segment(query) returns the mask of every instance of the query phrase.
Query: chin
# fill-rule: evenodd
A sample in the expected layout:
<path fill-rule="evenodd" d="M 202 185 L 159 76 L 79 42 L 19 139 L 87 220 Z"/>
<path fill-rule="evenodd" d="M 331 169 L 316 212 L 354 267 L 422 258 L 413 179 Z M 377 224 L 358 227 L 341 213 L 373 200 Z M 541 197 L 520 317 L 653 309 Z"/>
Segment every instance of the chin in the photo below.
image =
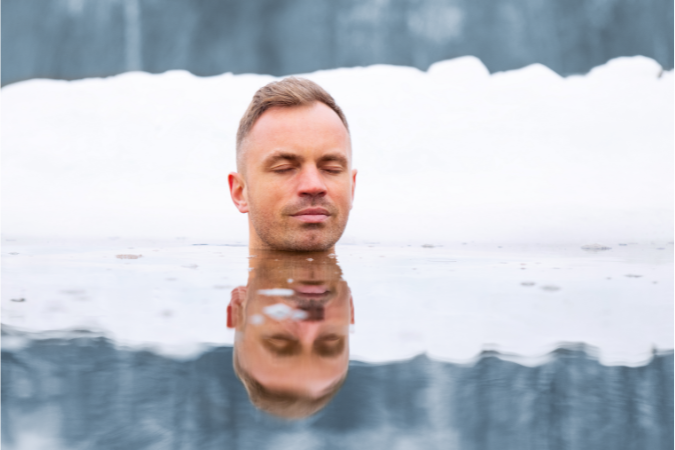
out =
<path fill-rule="evenodd" d="M 328 250 L 332 248 L 340 237 L 341 233 L 336 233 L 335 230 L 328 230 L 324 229 L 318 230 L 307 230 L 305 229 L 284 237 L 282 244 L 283 248 L 277 248 L 280 250 L 309 252 L 319 252 Z"/>
<path fill-rule="evenodd" d="M 321 236 L 321 237 L 312 236 L 306 237 L 303 236 L 297 239 L 289 239 L 286 243 L 286 250 L 295 251 L 304 251 L 308 252 L 312 251 L 317 252 L 328 250 L 334 246 L 337 239 L 335 240 Z"/>
<path fill-rule="evenodd" d="M 288 227 L 285 230 L 280 227 L 255 227 L 260 240 L 271 249 L 279 251 L 312 252 L 320 252 L 328 250 L 332 248 L 341 236 L 344 228 L 333 224 L 326 226 L 326 224 L 305 224 L 304 226 L 295 228 Z"/>

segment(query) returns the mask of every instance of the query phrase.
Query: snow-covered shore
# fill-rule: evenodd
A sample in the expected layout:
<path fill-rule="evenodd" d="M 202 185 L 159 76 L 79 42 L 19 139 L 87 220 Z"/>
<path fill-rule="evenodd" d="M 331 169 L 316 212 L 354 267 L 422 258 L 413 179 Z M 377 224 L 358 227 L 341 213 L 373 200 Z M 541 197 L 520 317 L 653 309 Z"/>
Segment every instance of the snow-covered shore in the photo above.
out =
<path fill-rule="evenodd" d="M 562 78 L 541 64 L 491 75 L 477 58 L 465 57 L 434 64 L 427 73 L 408 67 L 382 66 L 330 70 L 304 75 L 329 89 L 346 112 L 352 130 L 355 167 L 359 170 L 356 201 L 343 243 L 437 243 L 466 241 L 536 243 L 587 243 L 617 240 L 647 241 L 672 238 L 673 73 L 645 57 L 617 58 L 583 76 Z M 261 75 L 225 75 L 201 78 L 176 70 L 159 75 L 133 72 L 110 78 L 73 81 L 33 80 L 2 88 L 2 175 L 3 201 L 2 230 L 5 237 L 83 237 L 209 238 L 246 242 L 246 219 L 231 206 L 226 181 L 227 173 L 235 169 L 234 138 L 238 121 L 254 91 L 274 78 Z"/>

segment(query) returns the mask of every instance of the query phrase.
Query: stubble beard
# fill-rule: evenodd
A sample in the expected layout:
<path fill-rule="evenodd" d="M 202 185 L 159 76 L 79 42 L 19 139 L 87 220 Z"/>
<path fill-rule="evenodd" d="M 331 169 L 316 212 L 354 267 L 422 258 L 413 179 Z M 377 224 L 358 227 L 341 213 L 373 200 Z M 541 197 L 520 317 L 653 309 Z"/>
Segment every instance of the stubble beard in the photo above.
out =
<path fill-rule="evenodd" d="M 333 205 L 322 202 L 312 202 L 311 204 L 286 206 L 278 215 L 261 213 L 254 207 L 249 212 L 249 218 L 259 238 L 265 245 L 274 250 L 303 252 L 314 251 L 326 251 L 333 247 L 342 235 L 346 225 L 348 214 L 340 214 Z M 306 207 L 322 207 L 328 210 L 331 214 L 327 221 L 322 223 L 300 223 L 290 216 L 294 213 Z"/>

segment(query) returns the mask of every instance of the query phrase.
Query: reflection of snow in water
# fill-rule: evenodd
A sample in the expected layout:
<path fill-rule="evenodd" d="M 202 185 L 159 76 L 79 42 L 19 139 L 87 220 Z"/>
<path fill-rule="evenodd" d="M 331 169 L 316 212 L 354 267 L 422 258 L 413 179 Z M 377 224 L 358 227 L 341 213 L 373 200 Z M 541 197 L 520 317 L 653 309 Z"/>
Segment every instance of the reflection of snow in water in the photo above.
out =
<path fill-rule="evenodd" d="M 473 241 L 590 244 L 669 239 L 672 233 L 673 74 L 646 57 L 620 58 L 592 70 L 588 75 L 562 78 L 541 65 L 490 75 L 477 58 L 467 57 L 436 63 L 426 73 L 407 67 L 382 66 L 321 71 L 307 76 L 328 88 L 347 113 L 353 137 L 355 167 L 359 169 L 355 207 L 343 242 L 379 242 L 429 244 Z M 235 170 L 234 141 L 237 124 L 254 91 L 274 78 L 260 75 L 225 75 L 201 78 L 177 70 L 158 75 L 133 72 L 110 78 L 74 81 L 32 80 L 3 87 L 3 233 L 10 236 L 136 237 L 172 238 L 187 235 L 197 243 L 206 238 L 224 238 L 231 242 L 247 240 L 246 220 L 230 203 L 225 173 Z"/>
<path fill-rule="evenodd" d="M 273 289 L 262 289 L 258 290 L 258 293 L 262 295 L 269 296 L 292 296 L 295 292 L 291 289 L 280 288 L 277 288 Z"/>
<path fill-rule="evenodd" d="M 468 243 L 434 248 L 338 245 L 338 260 L 353 296 L 356 332 L 350 335 L 351 353 L 355 359 L 376 362 L 399 360 L 423 353 L 440 360 L 469 361 L 491 343 L 493 349 L 518 356 L 520 362 L 533 363 L 563 342 L 582 342 L 598 348 L 602 362 L 636 364 L 646 361 L 654 349 L 672 349 L 673 333 L 672 321 L 673 305 L 672 243 L 612 245 L 612 251 L 588 252 L 577 246 L 521 246 Z M 43 242 L 20 240 L 3 243 L 6 252 L 20 253 L 3 259 L 2 322 L 8 326 L 31 331 L 95 330 L 107 334 L 122 344 L 151 348 L 173 355 L 193 355 L 207 344 L 232 344 L 235 333 L 226 327 L 227 308 L 233 287 L 247 284 L 247 248 L 220 245 L 192 246 L 181 241 L 150 241 L 130 243 L 124 240 Z M 303 320 L 306 312 L 281 304 L 268 306 L 258 318 L 249 318 L 252 324 L 267 318 Z M 144 257 L 133 260 L 119 259 L 115 256 L 131 245 Z M 197 271 L 181 267 L 188 260 L 200 265 Z"/>
<path fill-rule="evenodd" d="M 271 305 L 263 308 L 264 313 L 269 317 L 278 321 L 280 321 L 287 318 L 291 315 L 293 310 L 288 306 L 282 303 L 276 303 L 278 304 Z"/>

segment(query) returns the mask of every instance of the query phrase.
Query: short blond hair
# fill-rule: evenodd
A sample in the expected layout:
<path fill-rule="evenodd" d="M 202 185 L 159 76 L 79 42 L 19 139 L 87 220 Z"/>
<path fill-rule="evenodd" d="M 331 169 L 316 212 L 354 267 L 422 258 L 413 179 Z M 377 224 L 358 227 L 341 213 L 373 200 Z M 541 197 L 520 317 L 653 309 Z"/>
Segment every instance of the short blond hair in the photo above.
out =
<path fill-rule="evenodd" d="M 278 81 L 272 82 L 260 88 L 254 95 L 252 100 L 240 121 L 236 137 L 237 164 L 240 164 L 241 145 L 243 141 L 250 132 L 258 118 L 268 109 L 272 107 L 288 107 L 308 105 L 317 102 L 323 103 L 332 109 L 338 116 L 349 133 L 347 120 L 342 110 L 337 104 L 332 96 L 320 86 L 314 82 L 307 79 L 296 77 L 288 77 Z"/>

